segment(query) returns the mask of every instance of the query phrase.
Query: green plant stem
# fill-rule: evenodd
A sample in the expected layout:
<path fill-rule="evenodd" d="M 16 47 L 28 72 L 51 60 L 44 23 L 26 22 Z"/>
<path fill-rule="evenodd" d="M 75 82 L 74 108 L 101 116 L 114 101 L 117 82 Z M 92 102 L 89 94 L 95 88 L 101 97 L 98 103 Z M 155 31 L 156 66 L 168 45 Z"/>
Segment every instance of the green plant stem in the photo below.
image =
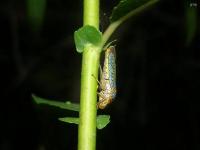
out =
<path fill-rule="evenodd" d="M 142 12 L 160 0 L 152 0 L 143 5 L 137 8 L 132 11 L 131 11 L 124 16 L 117 20 L 111 23 L 106 30 L 103 35 L 102 47 L 104 46 L 109 39 L 110 37 L 113 33 L 119 26 L 120 25 L 125 21 L 131 17 L 135 16 L 141 12 Z"/>
<path fill-rule="evenodd" d="M 99 26 L 99 0 L 84 0 L 84 12 L 83 21 L 84 25 L 91 25 L 97 28 L 98 30 Z"/>
<path fill-rule="evenodd" d="M 80 106 L 80 110 L 79 115 L 80 119 L 78 133 L 78 150 L 95 150 L 96 146 L 96 120 L 97 110 L 96 106 L 97 98 L 97 83 L 95 79 L 92 75 L 96 76 L 97 78 L 98 74 L 100 52 L 99 48 L 90 46 L 88 46 L 84 48 L 82 61 L 81 84 L 81 89 Z M 99 24 L 99 0 L 84 0 L 84 25 L 91 25 L 97 28 L 98 30 Z"/>

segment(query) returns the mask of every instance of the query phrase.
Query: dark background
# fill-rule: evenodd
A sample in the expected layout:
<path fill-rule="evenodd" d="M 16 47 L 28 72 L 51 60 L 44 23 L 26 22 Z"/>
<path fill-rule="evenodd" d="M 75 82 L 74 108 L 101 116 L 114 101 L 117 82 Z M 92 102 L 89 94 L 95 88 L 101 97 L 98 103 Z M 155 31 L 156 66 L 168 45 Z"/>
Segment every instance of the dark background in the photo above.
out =
<path fill-rule="evenodd" d="M 119 28 L 112 38 L 118 40 L 116 48 L 117 58 L 117 82 L 118 94 L 116 100 L 107 108 L 99 113 L 111 114 L 111 122 L 105 129 L 97 131 L 97 150 L 103 150 L 108 149 L 163 150 L 181 149 L 200 150 L 200 36 L 200 32 L 198 27 L 200 24 L 199 16 L 197 20 L 195 35 L 188 45 L 186 41 L 187 37 L 187 30 L 186 9 L 192 1 L 185 1 L 164 0 L 144 13 L 134 19 L 130 19 Z M 34 93 L 41 97 L 63 101 L 68 100 L 79 103 L 81 61 L 81 55 L 75 51 L 75 46 L 73 40 L 73 32 L 82 26 L 82 1 L 52 0 L 47 1 L 45 16 L 40 30 L 32 30 L 31 26 L 28 22 L 27 15 L 26 1 L 2 0 L 0 3 L 0 33 L 1 37 L 0 52 L 0 59 L 1 73 L 0 84 L 1 88 L 0 135 L 0 150 L 64 150 L 68 149 L 73 150 L 77 149 L 77 125 L 65 124 L 57 120 L 58 117 L 73 116 L 78 114 L 60 110 L 50 107 L 41 107 L 36 105 L 31 98 L 31 94 Z M 119 1 L 115 1 L 101 0 L 101 31 L 104 31 L 108 25 L 109 19 L 112 9 Z M 194 1 L 197 5 L 197 13 L 199 13 L 200 3 Z"/>

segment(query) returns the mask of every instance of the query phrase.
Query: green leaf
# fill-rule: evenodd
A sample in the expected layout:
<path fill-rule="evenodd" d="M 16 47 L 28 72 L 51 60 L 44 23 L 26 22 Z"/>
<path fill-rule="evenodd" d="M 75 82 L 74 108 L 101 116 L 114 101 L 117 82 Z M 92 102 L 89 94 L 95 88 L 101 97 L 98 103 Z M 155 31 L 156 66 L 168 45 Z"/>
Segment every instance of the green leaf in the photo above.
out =
<path fill-rule="evenodd" d="M 59 118 L 57 119 L 63 122 L 77 124 L 78 126 L 79 122 L 79 118 L 75 117 L 66 117 L 62 118 Z"/>
<path fill-rule="evenodd" d="M 102 129 L 107 126 L 107 125 L 110 121 L 110 116 L 108 115 L 98 115 L 97 118 L 97 129 Z M 65 117 L 63 118 L 58 118 L 59 120 L 67 123 L 79 124 L 79 118 L 75 117 Z"/>
<path fill-rule="evenodd" d="M 79 29 L 80 30 L 75 31 L 74 36 L 77 53 L 78 51 L 79 53 L 83 52 L 84 48 L 89 45 L 96 47 L 100 46 L 100 45 L 102 41 L 102 33 L 95 28 L 95 27 L 88 25 L 86 25 Z"/>
<path fill-rule="evenodd" d="M 186 6 L 186 44 L 187 46 L 190 45 L 190 44 L 195 36 L 197 28 L 197 16 L 198 12 L 197 10 L 197 6 L 192 6 L 192 5 L 190 6 Z"/>
<path fill-rule="evenodd" d="M 26 1 L 27 5 L 27 12 L 28 20 L 31 26 L 33 31 L 38 31 L 41 27 L 43 23 L 44 19 L 44 17 L 46 6 L 46 0 L 28 0 Z"/>
<path fill-rule="evenodd" d="M 98 115 L 97 118 L 97 127 L 98 129 L 102 129 L 107 126 L 107 125 L 110 121 L 110 116 L 108 115 Z"/>
<path fill-rule="evenodd" d="M 124 17 L 128 18 L 144 11 L 148 8 L 153 4 L 159 0 L 121 0 L 117 6 L 113 8 L 112 14 L 109 21 L 114 22 L 118 20 L 123 18 Z"/>
<path fill-rule="evenodd" d="M 50 100 L 38 97 L 36 95 L 32 95 L 33 100 L 38 104 L 43 104 L 52 106 L 62 108 L 60 109 L 65 109 L 75 111 L 79 111 L 79 104 L 72 103 L 69 101 L 65 102 L 61 102 L 54 100 Z"/>

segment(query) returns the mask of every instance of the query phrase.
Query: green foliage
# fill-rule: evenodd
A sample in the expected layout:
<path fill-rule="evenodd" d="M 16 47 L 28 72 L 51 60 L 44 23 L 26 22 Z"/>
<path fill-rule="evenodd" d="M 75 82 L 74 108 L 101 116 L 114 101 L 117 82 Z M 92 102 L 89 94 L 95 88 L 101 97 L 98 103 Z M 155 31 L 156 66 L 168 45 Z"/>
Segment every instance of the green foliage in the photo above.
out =
<path fill-rule="evenodd" d="M 42 104 L 56 107 L 63 109 L 65 109 L 73 111 L 79 112 L 79 104 L 75 104 L 68 101 L 66 102 L 59 102 L 55 100 L 50 100 L 38 97 L 39 96 L 33 95 L 32 96 L 33 100 L 38 104 Z M 110 121 L 110 116 L 108 115 L 100 115 L 98 116 L 97 117 L 97 129 L 103 129 Z M 61 121 L 69 123 L 79 124 L 79 118 L 75 117 L 65 117 L 63 118 L 57 118 Z"/>
<path fill-rule="evenodd" d="M 96 126 L 97 124 L 97 129 L 103 129 L 105 126 L 106 128 L 106 126 L 110 121 L 110 116 L 108 115 L 98 115 L 97 118 L 97 122 Z M 79 124 L 79 118 L 75 117 L 65 117 L 63 118 L 59 118 L 59 120 L 67 123 Z"/>
<path fill-rule="evenodd" d="M 104 46 L 106 44 L 110 37 L 113 33 L 119 26 L 121 24 L 131 17 L 133 17 L 143 12 L 149 8 L 154 4 L 160 0 L 121 0 L 117 6 L 113 8 L 112 15 L 111 14 L 110 18 L 111 23 L 106 30 L 103 35 L 102 42 L 102 46 Z"/>
<path fill-rule="evenodd" d="M 28 0 L 26 1 L 27 5 L 27 14 L 28 20 L 31 26 L 33 31 L 37 31 L 40 30 L 40 29 L 42 25 L 44 20 L 44 16 L 46 7 L 46 0 Z"/>
<path fill-rule="evenodd" d="M 102 41 L 102 33 L 95 28 L 95 27 L 89 25 L 85 25 L 87 26 L 84 26 L 76 31 L 75 30 L 74 37 L 75 43 L 77 52 L 81 53 L 82 51 L 83 53 L 84 48 L 88 46 L 89 45 L 96 47 L 99 47 Z"/>
<path fill-rule="evenodd" d="M 75 124 L 77 124 L 78 126 L 79 122 L 79 118 L 75 117 L 66 117 L 62 118 L 59 118 L 57 119 L 63 122 Z"/>
<path fill-rule="evenodd" d="M 193 6 L 186 6 L 186 45 L 188 46 L 192 41 L 195 36 L 195 35 L 197 28 L 197 7 Z"/>
<path fill-rule="evenodd" d="M 110 116 L 108 115 L 98 115 L 97 118 L 97 127 L 98 129 L 102 129 L 107 126 L 108 123 L 109 125 L 110 120 Z"/>
<path fill-rule="evenodd" d="M 77 111 L 78 113 L 79 109 L 79 104 L 72 103 L 69 101 L 65 102 L 61 102 L 54 100 L 50 100 L 38 97 L 39 96 L 33 95 L 32 96 L 33 100 L 38 104 L 43 104 L 52 106 L 61 108 L 62 109 L 66 109 L 68 110 Z"/>
<path fill-rule="evenodd" d="M 114 8 L 112 14 L 110 18 L 110 21 L 113 22 L 118 20 L 127 15 L 131 14 L 133 14 L 129 16 L 132 16 L 144 11 L 149 6 L 155 2 L 159 0 L 121 0 L 117 6 L 115 7 Z"/>

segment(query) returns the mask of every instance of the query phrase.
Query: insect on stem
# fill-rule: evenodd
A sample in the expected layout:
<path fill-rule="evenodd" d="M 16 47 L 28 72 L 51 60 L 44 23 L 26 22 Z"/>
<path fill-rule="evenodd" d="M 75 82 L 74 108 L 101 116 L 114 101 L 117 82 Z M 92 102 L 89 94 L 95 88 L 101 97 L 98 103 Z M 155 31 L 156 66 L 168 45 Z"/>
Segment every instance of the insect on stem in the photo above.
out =
<path fill-rule="evenodd" d="M 93 76 L 97 81 L 99 84 L 101 90 L 100 91 L 98 94 L 99 96 L 99 100 L 97 104 L 97 107 L 100 109 L 104 109 L 107 105 L 111 103 L 116 96 L 117 91 L 116 88 L 116 60 L 115 47 L 113 46 L 108 46 L 110 47 L 105 50 L 105 56 L 104 60 L 103 71 L 100 67 L 100 83 L 94 75 Z"/>

